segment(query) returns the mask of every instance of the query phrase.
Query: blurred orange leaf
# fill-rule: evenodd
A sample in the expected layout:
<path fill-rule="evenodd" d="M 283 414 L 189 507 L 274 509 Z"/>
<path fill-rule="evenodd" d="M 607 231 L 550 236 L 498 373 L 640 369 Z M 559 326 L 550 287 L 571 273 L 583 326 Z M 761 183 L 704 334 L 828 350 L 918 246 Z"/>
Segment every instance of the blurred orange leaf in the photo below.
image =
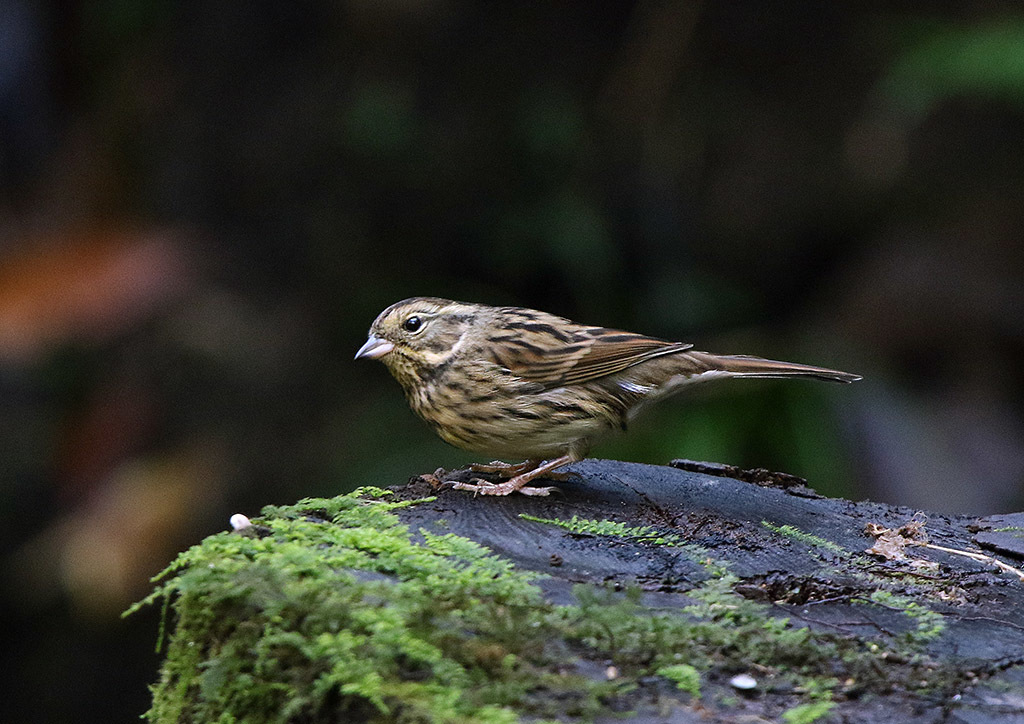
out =
<path fill-rule="evenodd" d="M 89 230 L 68 233 L 30 243 L 0 258 L 0 358 L 23 363 L 30 361 L 57 344 L 73 340 L 103 340 L 121 332 L 148 316 L 155 308 L 181 294 L 191 284 L 192 270 L 180 238 L 173 232 Z"/>

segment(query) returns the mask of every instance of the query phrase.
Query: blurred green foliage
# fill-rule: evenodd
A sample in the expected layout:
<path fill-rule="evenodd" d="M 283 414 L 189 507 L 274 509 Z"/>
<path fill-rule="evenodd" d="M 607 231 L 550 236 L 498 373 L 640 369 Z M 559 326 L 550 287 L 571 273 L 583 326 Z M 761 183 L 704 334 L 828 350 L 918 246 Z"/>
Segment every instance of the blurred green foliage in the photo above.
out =
<path fill-rule="evenodd" d="M 965 95 L 1011 103 L 1024 112 L 1024 17 L 1009 15 L 998 20 L 970 25 L 937 20 L 911 27 L 906 45 L 897 54 L 877 84 L 877 93 L 915 124 L 921 121 L 942 102 L 956 96 Z"/>

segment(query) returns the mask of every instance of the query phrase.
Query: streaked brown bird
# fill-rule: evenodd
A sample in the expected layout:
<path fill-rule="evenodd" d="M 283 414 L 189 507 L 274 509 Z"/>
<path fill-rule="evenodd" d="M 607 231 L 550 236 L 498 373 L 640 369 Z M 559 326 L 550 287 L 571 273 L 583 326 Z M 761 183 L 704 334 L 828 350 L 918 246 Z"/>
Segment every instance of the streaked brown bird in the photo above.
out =
<path fill-rule="evenodd" d="M 690 344 L 671 342 L 639 334 L 580 324 L 540 311 L 514 307 L 498 307 L 419 296 L 399 302 L 385 309 L 371 325 L 368 339 L 355 358 L 381 359 L 403 388 L 411 408 L 447 442 L 462 449 L 499 458 L 527 459 L 515 466 L 499 462 L 471 467 L 476 472 L 497 472 L 510 479 L 498 484 L 480 480 L 452 483 L 455 488 L 487 495 L 507 495 L 516 491 L 529 495 L 547 495 L 553 488 L 528 486 L 532 481 L 568 463 L 582 459 L 595 439 L 624 428 L 641 409 L 695 382 L 728 377 L 772 378 L 801 377 L 848 383 L 860 379 L 858 375 L 824 368 L 738 355 L 718 355 L 693 350 Z"/>

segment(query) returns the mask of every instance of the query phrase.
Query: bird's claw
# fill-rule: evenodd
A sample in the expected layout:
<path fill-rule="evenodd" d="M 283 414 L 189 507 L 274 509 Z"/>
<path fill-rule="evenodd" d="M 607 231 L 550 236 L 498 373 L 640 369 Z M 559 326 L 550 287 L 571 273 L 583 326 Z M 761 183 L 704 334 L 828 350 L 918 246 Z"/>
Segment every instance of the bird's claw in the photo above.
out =
<path fill-rule="evenodd" d="M 428 473 L 422 474 L 418 477 L 423 480 L 436 490 L 441 488 L 447 483 L 442 479 L 448 472 L 442 468 L 438 468 L 432 473 Z"/>
<path fill-rule="evenodd" d="M 525 486 L 518 489 L 517 492 L 525 495 L 534 496 L 548 496 L 553 492 L 562 493 L 561 489 L 556 486 L 549 486 L 539 487 Z"/>

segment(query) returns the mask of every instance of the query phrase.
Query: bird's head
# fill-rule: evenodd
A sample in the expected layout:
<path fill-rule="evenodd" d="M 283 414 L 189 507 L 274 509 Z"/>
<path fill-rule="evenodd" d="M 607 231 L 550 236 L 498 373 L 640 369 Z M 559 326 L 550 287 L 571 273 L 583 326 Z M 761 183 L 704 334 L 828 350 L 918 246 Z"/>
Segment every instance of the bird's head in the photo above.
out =
<path fill-rule="evenodd" d="M 380 359 L 389 369 L 393 375 L 407 390 L 430 378 L 456 355 L 468 340 L 469 334 L 480 315 L 482 307 L 439 298 L 417 297 L 395 303 L 380 313 L 370 327 L 368 339 L 355 355 L 356 359 Z"/>

